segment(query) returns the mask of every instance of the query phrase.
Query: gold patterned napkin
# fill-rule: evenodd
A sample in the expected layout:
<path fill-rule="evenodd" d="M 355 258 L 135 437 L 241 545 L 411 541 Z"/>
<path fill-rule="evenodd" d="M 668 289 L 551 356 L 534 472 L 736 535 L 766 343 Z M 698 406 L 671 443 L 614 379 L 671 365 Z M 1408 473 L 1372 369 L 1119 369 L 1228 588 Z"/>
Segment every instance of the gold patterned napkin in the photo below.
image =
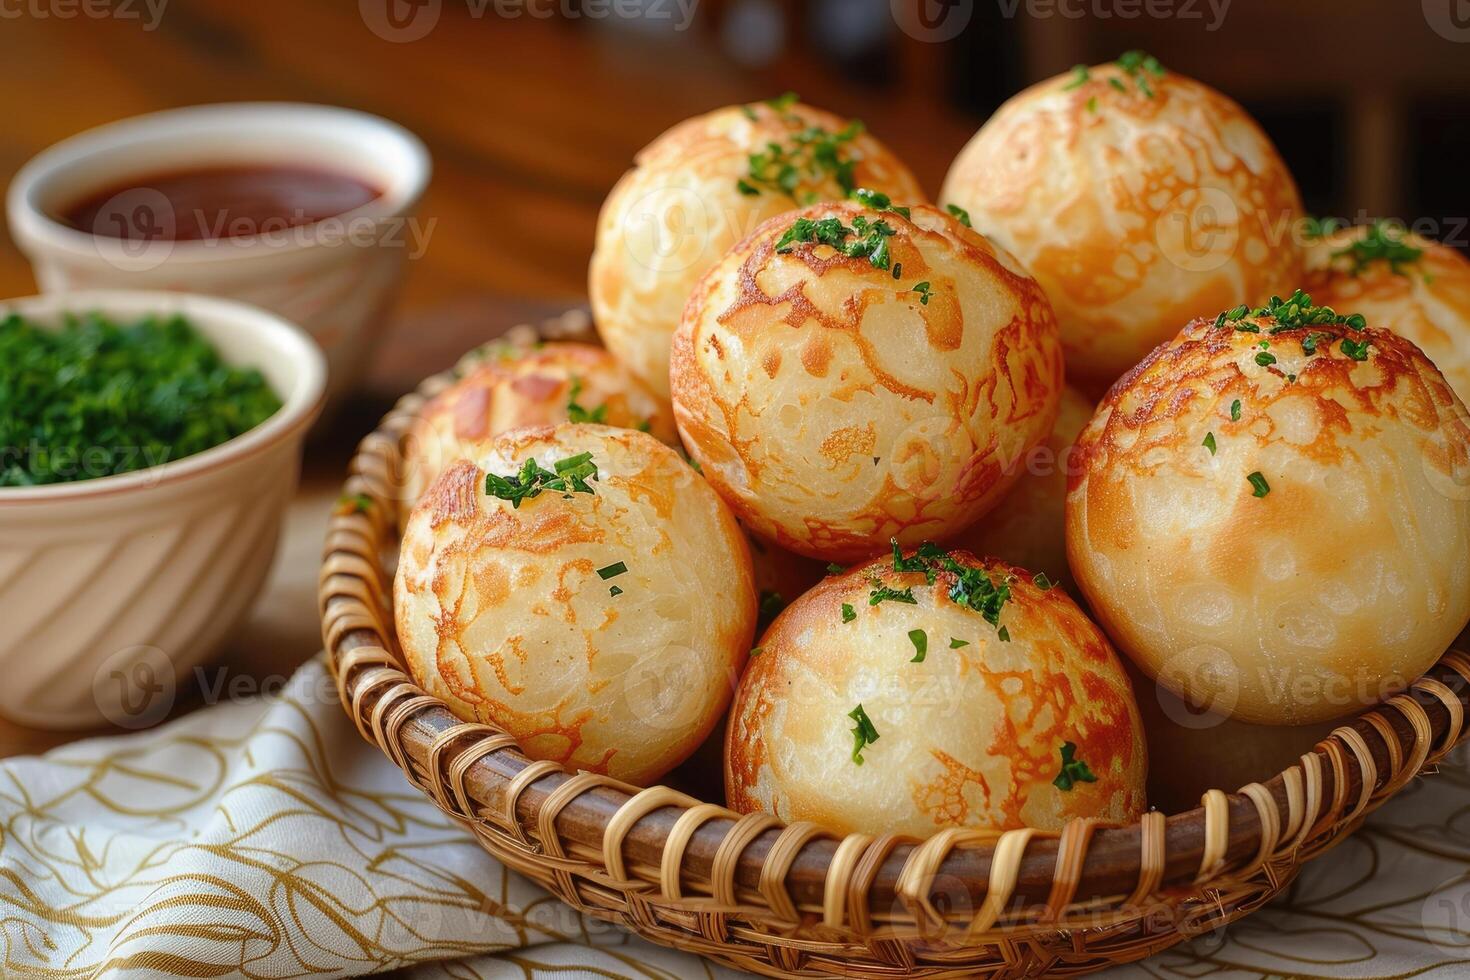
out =
<path fill-rule="evenodd" d="M 303 668 L 277 697 L 204 709 L 151 732 L 79 742 L 42 756 L 0 762 L 0 977 L 90 978 L 351 976 L 399 968 L 411 979 L 556 977 L 725 978 L 738 975 L 692 956 L 652 946 L 608 924 L 584 918 L 493 860 L 359 736 L 341 710 L 320 657 Z M 1417 784 L 1376 815 L 1365 830 L 1307 869 L 1284 901 L 1218 935 L 1108 976 L 1201 977 L 1464 977 L 1470 972 L 1470 777 L 1462 757 L 1434 779 Z"/>

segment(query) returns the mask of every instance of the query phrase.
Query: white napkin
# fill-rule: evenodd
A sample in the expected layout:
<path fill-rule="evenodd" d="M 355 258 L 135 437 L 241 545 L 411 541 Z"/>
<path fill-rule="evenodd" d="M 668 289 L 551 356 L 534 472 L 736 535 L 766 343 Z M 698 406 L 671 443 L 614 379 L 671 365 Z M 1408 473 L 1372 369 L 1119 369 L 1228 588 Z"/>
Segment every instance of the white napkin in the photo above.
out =
<path fill-rule="evenodd" d="M 271 978 L 350 976 L 404 967 L 412 980 L 507 977 L 734 977 L 737 972 L 641 941 L 612 925 L 582 917 L 524 879 L 505 870 L 406 781 L 393 764 L 362 740 L 342 711 L 320 657 L 303 667 L 279 696 L 203 709 L 152 732 L 75 743 L 47 755 L 0 762 L 0 976 L 138 978 L 172 975 Z M 1250 977 L 1283 974 L 1366 978 L 1438 970 L 1443 977 L 1464 976 L 1470 950 L 1470 779 L 1462 763 L 1411 789 L 1373 819 L 1368 829 L 1304 872 L 1290 899 L 1184 951 L 1169 953 L 1111 976 Z"/>

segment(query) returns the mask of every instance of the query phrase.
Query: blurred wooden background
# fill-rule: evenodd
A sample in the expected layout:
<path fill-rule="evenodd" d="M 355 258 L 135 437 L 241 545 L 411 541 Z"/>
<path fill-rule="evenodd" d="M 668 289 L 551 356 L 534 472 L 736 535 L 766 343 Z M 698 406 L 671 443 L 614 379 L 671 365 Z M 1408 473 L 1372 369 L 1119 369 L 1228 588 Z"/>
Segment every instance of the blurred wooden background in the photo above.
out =
<path fill-rule="evenodd" d="M 692 23 L 679 29 L 690 0 L 616 0 L 618 10 L 643 9 L 640 18 L 608 18 L 614 0 L 157 0 L 106 0 L 119 16 L 91 18 L 63 0 L 30 0 L 0 21 L 0 50 L 7 66 L 0 172 L 8 176 L 38 149 L 84 128 L 153 109 L 221 100 L 280 99 L 348 105 L 396 119 L 424 137 L 437 167 L 422 217 L 435 221 L 427 254 L 413 264 L 397 323 L 370 383 L 381 394 L 400 390 L 511 320 L 581 301 L 596 214 L 603 196 L 638 148 L 680 118 L 720 105 L 797 89 L 808 101 L 861 118 L 905 157 L 934 194 L 952 157 L 995 105 L 1030 81 L 1137 46 L 1233 95 L 1259 115 L 1293 166 L 1314 211 L 1442 218 L 1466 211 L 1461 164 L 1470 148 L 1470 45 L 1441 36 L 1417 2 L 1364 0 L 695 0 Z M 34 291 L 28 267 L 6 238 L 0 246 L 0 292 L 12 296 Z M 1443 0 L 1451 30 L 1455 0 Z"/>

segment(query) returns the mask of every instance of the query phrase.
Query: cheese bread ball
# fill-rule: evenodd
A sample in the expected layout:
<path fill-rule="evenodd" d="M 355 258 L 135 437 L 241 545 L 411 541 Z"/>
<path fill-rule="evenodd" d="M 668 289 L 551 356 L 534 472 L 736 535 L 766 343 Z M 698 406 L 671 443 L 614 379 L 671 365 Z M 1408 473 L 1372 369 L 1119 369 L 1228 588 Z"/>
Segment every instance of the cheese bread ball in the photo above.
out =
<path fill-rule="evenodd" d="M 790 606 L 765 633 L 738 690 L 727 730 L 725 774 L 728 804 L 738 812 L 768 811 L 787 821 L 810 820 L 841 833 L 900 833 L 924 837 L 949 826 L 1001 831 L 1025 826 L 1057 831 L 1075 816 L 1126 822 L 1144 811 L 1147 756 L 1138 711 L 1122 667 L 1104 636 L 1060 589 L 1041 590 L 1028 573 L 998 561 L 926 547 L 897 559 L 888 555 L 826 580 Z"/>
<path fill-rule="evenodd" d="M 751 530 L 796 552 L 842 562 L 882 551 L 892 536 L 907 544 L 953 534 L 983 515 L 1021 474 L 1011 465 L 1050 433 L 1062 390 L 1062 362 L 1053 313 L 1039 287 L 1012 258 L 952 217 L 928 205 L 915 205 L 909 215 L 849 203 L 817 205 L 768 221 L 709 272 L 691 298 L 674 343 L 672 371 L 676 422 L 691 454 Z"/>
<path fill-rule="evenodd" d="M 644 429 L 671 446 L 679 445 L 669 403 L 631 375 L 609 352 L 587 343 L 555 342 L 519 350 L 508 347 L 489 352 L 487 359 L 423 406 L 402 441 L 401 498 L 405 514 L 444 468 L 457 459 L 473 457 L 493 437 L 517 427 L 552 425 L 564 421 L 595 422 L 620 427 Z"/>
<path fill-rule="evenodd" d="M 1097 617 L 1125 655 L 1186 700 L 1256 724 L 1305 724 L 1343 716 L 1404 688 L 1433 663 L 1470 619 L 1470 418 L 1437 369 L 1407 340 L 1315 306 L 1298 292 L 1272 317 L 1238 311 L 1193 322 L 1114 387 L 1077 443 L 1067 509 L 1067 540 L 1071 571 Z"/>
<path fill-rule="evenodd" d="M 1373 325 L 1390 330 L 1414 342 L 1437 366 L 1463 402 L 1470 398 L 1470 261 L 1459 251 L 1419 236 L 1399 232 L 1385 225 L 1350 229 L 1313 242 L 1307 250 L 1308 269 L 1307 288 L 1317 302 L 1340 309 L 1350 309 L 1364 315 Z"/>
<path fill-rule="evenodd" d="M 1050 436 L 1019 461 L 1021 476 L 1002 501 L 978 522 L 952 539 L 951 545 L 975 554 L 999 557 L 1011 563 L 1044 574 L 1052 583 L 1069 584 L 1070 576 L 1067 565 L 1065 539 L 1065 507 L 1073 444 L 1093 415 L 1094 403 L 1070 386 L 1063 389 L 1059 412 Z"/>
<path fill-rule="evenodd" d="M 490 442 L 476 459 L 453 462 L 417 504 L 405 530 L 394 588 L 396 626 L 403 654 L 415 680 L 464 720 L 491 724 L 516 736 L 527 755 L 641 784 L 655 780 L 693 752 L 714 727 L 727 706 L 753 637 L 756 607 L 749 553 L 740 528 L 723 502 L 677 453 L 645 433 L 593 424 L 568 424 L 511 431 Z"/>
<path fill-rule="evenodd" d="M 1084 69 L 1034 85 L 1005 103 L 954 160 L 944 184 L 940 201 L 966 209 L 975 227 L 1014 253 L 1040 282 L 1056 310 L 1073 382 L 1097 394 L 1193 317 L 1290 291 L 1300 282 L 1301 257 L 1289 231 L 1302 209 L 1294 180 L 1268 138 L 1239 105 L 1191 78 L 1131 60 L 1131 71 L 1116 63 Z"/>
<path fill-rule="evenodd" d="M 883 192 L 903 204 L 926 199 L 912 173 L 892 152 L 857 123 L 805 105 L 784 99 L 720 109 L 679 123 L 642 150 L 602 207 L 589 272 L 589 293 L 596 325 L 606 345 L 656 391 L 668 395 L 669 345 L 685 302 L 702 274 L 764 220 L 808 202 L 845 199 L 857 186 Z"/>

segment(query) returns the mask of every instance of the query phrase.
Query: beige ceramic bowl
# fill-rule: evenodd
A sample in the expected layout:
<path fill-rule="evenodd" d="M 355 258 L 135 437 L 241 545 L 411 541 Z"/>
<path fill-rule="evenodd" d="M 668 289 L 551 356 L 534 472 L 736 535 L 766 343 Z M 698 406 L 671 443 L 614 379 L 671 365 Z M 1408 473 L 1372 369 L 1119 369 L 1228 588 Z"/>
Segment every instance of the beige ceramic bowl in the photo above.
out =
<path fill-rule="evenodd" d="M 431 173 L 428 151 L 415 136 L 388 120 L 346 109 L 290 103 L 236 103 L 181 108 L 134 117 L 90 130 L 48 148 L 25 165 L 11 183 L 6 204 L 12 236 L 32 263 L 39 288 L 47 293 L 81 289 L 168 289 L 235 299 L 273 311 L 307 331 L 325 350 L 330 368 L 329 390 L 334 402 L 354 385 L 373 349 L 409 257 L 422 253 L 431 226 L 418 223 L 413 214 Z M 76 200 L 129 181 L 201 166 L 294 164 L 351 174 L 382 190 L 381 196 L 356 210 L 291 230 L 262 227 L 259 235 L 203 241 L 125 241 L 75 230 L 53 216 Z M 145 187 L 116 197 L 104 209 L 103 218 L 175 226 L 199 219 L 174 212 L 162 195 Z"/>
<path fill-rule="evenodd" d="M 219 299 L 174 293 L 96 291 L 57 294 L 0 302 L 0 317 L 15 312 L 42 324 L 61 322 L 64 314 L 96 311 L 121 321 L 147 314 L 183 314 L 232 364 L 258 368 L 283 402 L 282 408 L 256 428 L 204 452 L 131 473 L 61 484 L 0 490 L 0 714 L 29 726 L 72 729 L 109 723 L 137 727 L 160 719 L 172 703 L 177 685 L 208 659 L 252 604 L 272 561 L 284 510 L 296 486 L 304 435 L 322 408 L 327 367 L 319 350 L 299 329 L 263 310 Z"/>

